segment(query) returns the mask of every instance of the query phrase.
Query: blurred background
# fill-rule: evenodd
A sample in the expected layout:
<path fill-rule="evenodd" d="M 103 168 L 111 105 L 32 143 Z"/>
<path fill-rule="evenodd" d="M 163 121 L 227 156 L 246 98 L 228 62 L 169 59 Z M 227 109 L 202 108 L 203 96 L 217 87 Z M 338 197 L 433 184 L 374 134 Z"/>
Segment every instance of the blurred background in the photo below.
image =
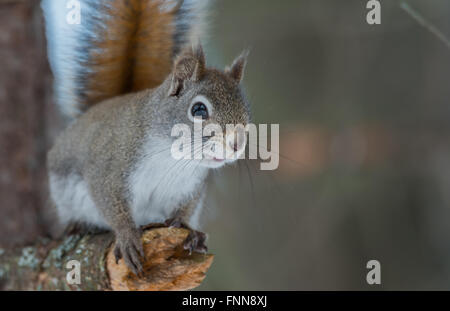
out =
<path fill-rule="evenodd" d="M 244 82 L 254 115 L 254 123 L 280 123 L 280 168 L 274 171 L 260 171 L 258 161 L 240 161 L 237 165 L 215 173 L 210 177 L 204 230 L 209 233 L 209 248 L 216 256 L 205 282 L 198 288 L 204 290 L 380 290 L 450 289 L 450 116 L 450 49 L 446 43 L 405 11 L 399 4 L 406 3 L 443 34 L 450 38 L 450 0 L 429 0 L 381 1 L 381 25 L 367 25 L 366 0 L 285 0 L 281 1 L 259 0 L 227 1 L 214 0 L 211 5 L 209 38 L 204 40 L 210 64 L 223 68 L 244 48 L 252 49 Z M 47 230 L 50 221 L 45 210 L 46 191 L 45 154 L 61 127 L 61 121 L 52 101 L 51 76 L 47 62 L 40 9 L 36 0 L 16 1 L 2 0 L 0 8 L 0 247 L 29 243 Z M 366 263 L 373 258 L 381 263 L 381 285 L 368 286 Z"/>

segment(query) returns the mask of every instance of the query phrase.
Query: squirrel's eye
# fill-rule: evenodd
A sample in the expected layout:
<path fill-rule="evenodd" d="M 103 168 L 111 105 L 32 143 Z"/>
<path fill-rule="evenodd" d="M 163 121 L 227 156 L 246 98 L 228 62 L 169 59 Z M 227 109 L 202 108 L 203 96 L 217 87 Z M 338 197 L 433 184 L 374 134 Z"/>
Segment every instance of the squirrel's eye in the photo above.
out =
<path fill-rule="evenodd" d="M 194 104 L 191 109 L 191 113 L 193 117 L 200 117 L 204 120 L 208 119 L 209 115 L 208 110 L 205 104 L 201 103 L 202 102 L 198 102 Z"/>

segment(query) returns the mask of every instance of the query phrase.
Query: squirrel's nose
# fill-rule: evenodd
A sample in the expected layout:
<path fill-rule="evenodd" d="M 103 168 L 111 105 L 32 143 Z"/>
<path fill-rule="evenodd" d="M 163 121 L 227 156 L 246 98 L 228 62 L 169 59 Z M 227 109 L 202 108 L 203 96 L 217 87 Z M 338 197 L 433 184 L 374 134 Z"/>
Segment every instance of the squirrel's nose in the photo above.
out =
<path fill-rule="evenodd" d="M 238 151 L 238 145 L 237 141 L 233 141 L 235 142 L 230 142 L 230 146 L 235 152 Z"/>
<path fill-rule="evenodd" d="M 229 136 L 228 143 L 229 147 L 235 152 L 241 151 L 245 146 L 246 142 L 245 136 L 245 132 L 243 131 L 238 131 Z"/>

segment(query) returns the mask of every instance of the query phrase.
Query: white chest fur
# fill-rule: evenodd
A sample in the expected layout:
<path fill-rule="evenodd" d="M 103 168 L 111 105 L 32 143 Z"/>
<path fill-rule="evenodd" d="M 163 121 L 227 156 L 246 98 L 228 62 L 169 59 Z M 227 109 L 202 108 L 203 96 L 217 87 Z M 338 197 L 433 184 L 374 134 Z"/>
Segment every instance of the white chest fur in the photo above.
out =
<path fill-rule="evenodd" d="M 141 154 L 128 180 L 131 199 L 131 207 L 133 218 L 138 225 L 143 225 L 154 222 L 162 222 L 169 218 L 175 210 L 188 202 L 197 192 L 207 174 L 207 169 L 199 166 L 197 161 L 187 160 L 176 160 L 171 155 L 170 146 L 170 142 L 158 139 L 150 138 L 141 151 Z"/>
<path fill-rule="evenodd" d="M 128 187 L 131 195 L 130 206 L 133 219 L 137 225 L 144 225 L 154 222 L 163 222 L 168 219 L 175 210 L 188 202 L 191 197 L 196 194 L 207 174 L 207 169 L 199 166 L 197 162 L 186 160 L 177 161 L 171 156 L 169 144 L 154 140 L 143 146 L 142 153 L 132 172 L 128 181 Z M 86 182 L 80 176 L 72 174 L 63 178 L 50 173 L 50 188 L 52 198 L 56 205 L 60 221 L 65 224 L 74 221 L 105 228 L 109 227 L 90 196 Z M 200 201 L 198 207 L 190 224 L 194 229 L 198 227 L 199 210 L 202 205 Z"/>

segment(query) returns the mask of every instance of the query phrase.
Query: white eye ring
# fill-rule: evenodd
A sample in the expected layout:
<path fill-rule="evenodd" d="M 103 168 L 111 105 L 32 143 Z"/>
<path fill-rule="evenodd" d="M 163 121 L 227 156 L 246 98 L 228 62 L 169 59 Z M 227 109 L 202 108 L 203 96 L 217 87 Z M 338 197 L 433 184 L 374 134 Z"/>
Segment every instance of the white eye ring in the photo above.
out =
<path fill-rule="evenodd" d="M 205 105 L 207 110 L 208 115 L 209 119 L 212 115 L 213 111 L 213 107 L 209 100 L 204 96 L 202 95 L 197 95 L 191 102 L 191 103 L 187 112 L 188 118 L 193 122 L 201 122 L 205 121 L 202 118 L 198 117 L 194 117 L 192 114 L 192 109 L 194 105 L 198 103 L 203 104 Z"/>

